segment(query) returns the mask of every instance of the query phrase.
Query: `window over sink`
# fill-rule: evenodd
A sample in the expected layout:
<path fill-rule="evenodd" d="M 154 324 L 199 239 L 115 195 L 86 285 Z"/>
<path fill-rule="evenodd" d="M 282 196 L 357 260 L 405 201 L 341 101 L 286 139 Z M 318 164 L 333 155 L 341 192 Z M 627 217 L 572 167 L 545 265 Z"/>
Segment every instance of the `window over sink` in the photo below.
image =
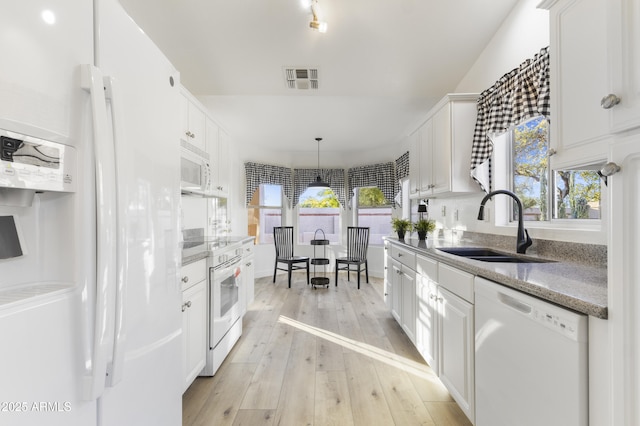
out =
<path fill-rule="evenodd" d="M 549 122 L 541 115 L 515 126 L 503 134 L 494 137 L 494 157 L 496 186 L 511 190 L 521 199 L 524 207 L 524 220 L 531 222 L 554 223 L 586 221 L 601 220 L 601 198 L 602 184 L 597 165 L 578 166 L 574 168 L 560 169 L 553 169 L 552 152 L 549 148 Z M 517 205 L 506 198 L 496 200 L 497 218 L 499 209 L 504 209 L 509 222 L 517 221 Z"/>

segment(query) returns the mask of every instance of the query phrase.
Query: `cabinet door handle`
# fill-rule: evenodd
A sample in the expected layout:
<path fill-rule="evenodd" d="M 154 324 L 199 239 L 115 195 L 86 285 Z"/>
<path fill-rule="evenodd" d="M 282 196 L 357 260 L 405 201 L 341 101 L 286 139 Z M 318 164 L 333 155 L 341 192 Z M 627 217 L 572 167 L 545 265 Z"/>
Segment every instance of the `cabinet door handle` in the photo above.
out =
<path fill-rule="evenodd" d="M 191 301 L 187 301 L 186 306 L 187 304 L 188 309 L 189 308 L 192 306 L 192 302 Z"/>
<path fill-rule="evenodd" d="M 617 96 L 614 94 L 609 94 L 602 98 L 601 103 L 601 107 L 605 109 L 609 109 L 615 106 L 620 103 L 621 99 Z"/>
<path fill-rule="evenodd" d="M 189 279 L 188 276 L 183 276 L 185 277 L 182 277 L 181 281 L 184 283 L 188 283 Z"/>
<path fill-rule="evenodd" d="M 182 307 L 182 312 L 186 312 L 185 311 L 187 308 L 186 304 L 183 304 Z"/>
<path fill-rule="evenodd" d="M 600 173 L 601 175 L 607 177 L 612 175 L 620 171 L 621 167 L 615 163 L 614 162 L 610 162 L 606 164 L 601 168 Z"/>

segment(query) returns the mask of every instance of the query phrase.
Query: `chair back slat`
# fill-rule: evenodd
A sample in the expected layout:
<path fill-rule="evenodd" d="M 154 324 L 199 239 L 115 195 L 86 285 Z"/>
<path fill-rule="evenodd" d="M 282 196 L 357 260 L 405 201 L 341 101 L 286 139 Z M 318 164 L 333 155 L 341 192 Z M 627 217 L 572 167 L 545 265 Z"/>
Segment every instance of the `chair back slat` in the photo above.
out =
<path fill-rule="evenodd" d="M 274 227 L 274 239 L 276 254 L 276 258 L 280 258 L 293 257 L 294 250 L 293 237 L 293 227 Z"/>
<path fill-rule="evenodd" d="M 347 232 L 347 258 L 365 260 L 367 257 L 367 253 L 370 229 L 369 227 L 348 227 Z"/>

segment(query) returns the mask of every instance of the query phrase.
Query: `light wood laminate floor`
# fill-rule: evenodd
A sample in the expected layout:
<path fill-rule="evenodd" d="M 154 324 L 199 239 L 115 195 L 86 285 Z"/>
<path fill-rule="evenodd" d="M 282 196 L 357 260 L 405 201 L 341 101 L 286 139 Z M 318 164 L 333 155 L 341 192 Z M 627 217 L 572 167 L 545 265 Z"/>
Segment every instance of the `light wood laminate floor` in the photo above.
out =
<path fill-rule="evenodd" d="M 294 273 L 291 290 L 287 288 L 286 275 L 279 275 L 274 285 L 269 277 L 257 279 L 255 299 L 244 318 L 242 336 L 214 377 L 198 377 L 183 396 L 183 425 L 245 425 L 249 426 L 268 425 L 298 426 L 303 425 L 384 425 L 471 425 L 467 419 L 386 308 L 382 296 L 382 279 L 371 278 L 371 284 L 361 283 L 361 290 L 357 290 L 355 281 L 348 282 L 342 275 L 336 288 L 332 280 L 328 289 L 307 287 L 304 273 Z"/>

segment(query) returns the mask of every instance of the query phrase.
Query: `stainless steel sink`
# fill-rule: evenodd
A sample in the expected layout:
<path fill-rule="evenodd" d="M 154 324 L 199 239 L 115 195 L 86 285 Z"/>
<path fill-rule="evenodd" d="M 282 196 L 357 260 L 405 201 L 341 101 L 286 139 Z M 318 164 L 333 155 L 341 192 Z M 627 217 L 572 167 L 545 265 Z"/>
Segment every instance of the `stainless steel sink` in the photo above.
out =
<path fill-rule="evenodd" d="M 508 263 L 545 263 L 552 262 L 554 261 L 543 259 L 520 256 L 516 256 L 494 250 L 489 248 L 467 247 L 457 247 L 455 248 L 438 248 L 438 250 L 451 254 L 471 259 L 485 262 Z"/>

